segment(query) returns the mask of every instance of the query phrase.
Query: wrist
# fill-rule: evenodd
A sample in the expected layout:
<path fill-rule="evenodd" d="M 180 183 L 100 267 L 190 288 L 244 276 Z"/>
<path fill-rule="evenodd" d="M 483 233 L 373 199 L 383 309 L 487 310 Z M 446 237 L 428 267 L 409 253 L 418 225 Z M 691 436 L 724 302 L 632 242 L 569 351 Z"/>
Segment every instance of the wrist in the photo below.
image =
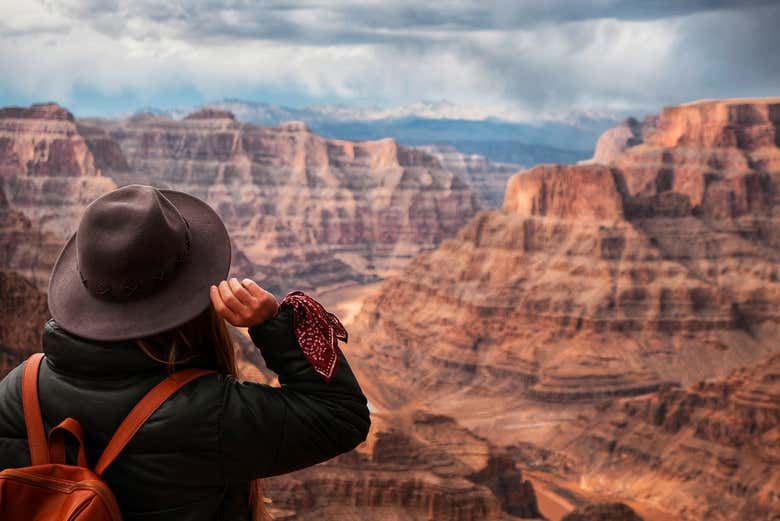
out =
<path fill-rule="evenodd" d="M 280 307 L 278 303 L 274 301 L 273 305 L 269 306 L 266 311 L 261 317 L 261 318 L 254 323 L 248 326 L 251 328 L 258 327 L 262 325 L 271 319 L 277 316 L 279 312 Z"/>

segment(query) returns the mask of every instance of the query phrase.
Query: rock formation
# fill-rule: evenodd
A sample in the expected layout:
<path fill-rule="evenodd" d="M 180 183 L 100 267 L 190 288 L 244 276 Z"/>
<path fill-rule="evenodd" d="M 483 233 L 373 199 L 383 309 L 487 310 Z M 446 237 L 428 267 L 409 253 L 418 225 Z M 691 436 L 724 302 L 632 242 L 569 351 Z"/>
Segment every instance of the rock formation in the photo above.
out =
<path fill-rule="evenodd" d="M 229 111 L 205 109 L 179 121 L 143 114 L 122 121 L 76 120 L 70 112 L 54 104 L 0 110 L 0 179 L 6 205 L 12 212 L 2 221 L 5 228 L 19 228 L 15 221 L 27 219 L 39 231 L 61 243 L 74 231 L 79 215 L 91 200 L 119 185 L 138 182 L 187 191 L 209 201 L 223 216 L 234 240 L 234 268 L 245 275 L 254 276 L 275 292 L 365 281 L 394 272 L 421 250 L 430 249 L 452 234 L 476 212 L 477 203 L 467 184 L 424 152 L 399 146 L 392 140 L 359 143 L 326 139 L 311 133 L 304 124 L 293 122 L 276 127 L 259 127 L 238 122 Z M 41 289 L 54 259 L 48 251 L 32 253 L 37 273 L 31 278 Z M 19 260 L 18 268 L 30 271 L 32 267 Z"/>
<path fill-rule="evenodd" d="M 681 388 L 709 378 L 721 378 L 780 349 L 780 133 L 780 99 L 703 102 L 667 108 L 639 133 L 641 139 L 604 164 L 541 165 L 520 173 L 509 181 L 502 210 L 480 212 L 455 237 L 416 258 L 400 276 L 389 279 L 378 293 L 367 300 L 354 325 L 356 366 L 365 374 L 372 402 L 388 409 L 419 402 L 458 421 L 497 442 L 529 441 L 549 445 L 579 432 L 575 426 L 597 413 L 596 404 L 624 396 L 677 396 Z M 779 477 L 771 450 L 760 453 L 769 464 L 754 464 L 749 452 L 743 472 L 765 478 L 728 480 L 743 448 L 736 448 L 726 460 L 697 440 L 686 446 L 690 431 L 656 450 L 652 431 L 636 431 L 634 456 L 648 466 L 623 467 L 624 473 L 604 482 L 596 470 L 589 477 L 603 491 L 673 508 L 674 489 L 653 488 L 651 479 L 636 478 L 636 488 L 621 483 L 641 474 L 636 468 L 679 470 L 691 480 L 702 479 L 688 498 L 758 495 L 772 502 Z M 773 433 L 764 439 L 755 426 L 747 425 L 756 442 L 774 448 Z M 712 428 L 728 437 L 736 428 L 727 420 L 714 422 Z M 712 453 L 712 470 L 694 470 Z M 725 515 L 741 520 L 738 500 Z M 708 498 L 702 505 L 718 505 Z"/>
<path fill-rule="evenodd" d="M 4 194 L 0 190 L 0 269 L 11 269 L 28 279 L 38 288 L 45 288 L 51 268 L 62 245 L 62 239 L 53 232 L 44 232 L 37 223 L 33 223 L 20 211 L 10 209 Z"/>
<path fill-rule="evenodd" d="M 601 504 L 588 505 L 569 513 L 563 517 L 561 521 L 643 521 L 643 519 L 634 512 L 631 508 L 624 504 L 620 503 L 599 503 Z"/>
<path fill-rule="evenodd" d="M 46 301 L 46 296 L 22 276 L 13 271 L 0 269 L 0 318 L 0 379 L 8 372 L 33 353 L 41 350 L 41 336 L 43 325 L 49 316 Z"/>
<path fill-rule="evenodd" d="M 432 402 L 447 394 L 501 396 L 559 404 L 647 393 L 671 384 L 687 384 L 728 371 L 780 348 L 776 342 L 780 329 L 780 226 L 780 152 L 776 143 L 780 101 L 701 103 L 665 109 L 643 143 L 629 148 L 609 165 L 541 165 L 515 175 L 509 182 L 502 210 L 481 212 L 452 239 L 413 260 L 403 274 L 386 282 L 381 292 L 366 303 L 357 321 L 362 366 L 378 380 L 376 401 L 392 406 L 407 402 L 411 392 Z"/>
<path fill-rule="evenodd" d="M 504 192 L 508 179 L 515 173 L 521 170 L 521 166 L 509 163 L 492 162 L 484 156 L 477 154 L 467 154 L 460 152 L 454 147 L 446 145 L 429 145 L 416 147 L 436 158 L 444 168 L 458 175 L 470 184 L 482 207 L 489 208 L 496 208 L 501 206 L 504 198 Z"/>
<path fill-rule="evenodd" d="M 103 193 L 117 187 L 113 180 L 102 175 L 84 138 L 79 132 L 73 114 L 55 104 L 41 104 L 26 108 L 10 108 L 0 109 L 0 181 L 8 206 L 13 210 L 21 212 L 45 232 L 52 232 L 63 240 L 74 230 L 81 213 L 88 203 Z"/>
<path fill-rule="evenodd" d="M 267 479 L 267 494 L 272 498 L 274 507 L 295 512 L 294 519 L 342 519 L 381 520 L 392 519 L 446 521 L 454 520 L 495 521 L 538 517 L 534 492 L 508 455 L 481 438 L 460 427 L 451 418 L 418 411 L 410 414 L 373 415 L 369 438 L 354 451 L 315 466 L 286 475 Z"/>
<path fill-rule="evenodd" d="M 291 122 L 275 127 L 260 127 L 236 121 L 231 112 L 206 108 L 179 121 L 143 113 L 124 121 L 84 120 L 81 127 L 90 129 L 90 148 L 105 151 L 95 157 L 119 157 L 105 142 L 117 142 L 128 167 L 113 159 L 110 171 L 119 184 L 141 182 L 187 191 L 211 202 L 226 222 L 242 259 L 234 259 L 234 264 L 243 261 L 268 287 L 283 292 L 295 288 L 309 289 L 344 283 L 364 281 L 395 272 L 419 251 L 430 249 L 452 234 L 475 213 L 477 203 L 467 184 L 424 152 L 397 145 L 392 139 L 360 143 L 322 138 L 312 133 L 302 122 Z"/>
<path fill-rule="evenodd" d="M 580 433 L 574 440 L 560 441 L 561 448 L 580 461 L 580 482 L 590 489 L 603 490 L 638 499 L 649 498 L 685 519 L 732 520 L 755 519 L 774 519 L 780 516 L 780 379 L 780 355 L 776 354 L 734 372 L 724 379 L 703 381 L 687 389 L 671 389 L 641 397 L 612 402 L 603 407 L 600 413 L 579 428 Z"/>

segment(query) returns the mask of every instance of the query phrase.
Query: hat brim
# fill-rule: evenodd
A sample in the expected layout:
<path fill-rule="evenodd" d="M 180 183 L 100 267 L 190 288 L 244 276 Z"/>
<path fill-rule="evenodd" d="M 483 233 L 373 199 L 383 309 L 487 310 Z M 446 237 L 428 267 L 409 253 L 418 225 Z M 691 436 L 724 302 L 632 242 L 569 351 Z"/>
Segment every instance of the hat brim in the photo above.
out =
<path fill-rule="evenodd" d="M 76 232 L 71 236 L 61 251 L 51 273 L 48 290 L 48 307 L 53 318 L 63 329 L 76 335 L 91 340 L 115 341 L 141 338 L 173 328 L 185 323 L 205 310 L 210 303 L 209 287 L 228 277 L 231 259 L 231 247 L 228 233 L 222 220 L 208 204 L 198 198 L 182 192 L 160 189 L 161 193 L 173 203 L 190 225 L 191 242 L 189 254 L 174 277 L 156 292 L 141 299 L 123 302 L 102 300 L 92 295 L 82 283 L 77 269 Z"/>

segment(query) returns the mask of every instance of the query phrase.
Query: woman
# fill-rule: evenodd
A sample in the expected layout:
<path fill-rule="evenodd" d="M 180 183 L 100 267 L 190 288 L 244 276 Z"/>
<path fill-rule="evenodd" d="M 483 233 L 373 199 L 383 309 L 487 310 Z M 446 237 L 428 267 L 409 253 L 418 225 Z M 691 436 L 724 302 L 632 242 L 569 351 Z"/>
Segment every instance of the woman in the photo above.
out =
<path fill-rule="evenodd" d="M 88 464 L 94 466 L 112 434 L 133 406 L 169 373 L 187 367 L 214 368 L 218 372 L 192 381 L 165 402 L 147 421 L 102 476 L 116 496 L 125 520 L 249 520 L 263 517 L 263 498 L 258 493 L 259 479 L 304 468 L 350 450 L 366 439 L 370 423 L 367 401 L 336 340 L 346 340 L 346 332 L 336 318 L 308 296 L 294 291 L 279 304 L 273 296 L 250 280 L 227 279 L 231 254 L 228 233 L 219 217 L 206 203 L 185 193 L 132 184 L 113 191 L 95 200 L 84 212 L 78 230 L 65 245 L 52 271 L 48 295 L 51 317 L 43 331 L 44 360 L 39 373 L 39 395 L 46 430 L 71 416 L 83 425 Z M 23 363 L 0 382 L 0 470 L 31 465 L 20 393 Z M 278 374 L 281 388 L 237 380 L 233 350 L 224 321 L 246 328 L 269 368 Z"/>

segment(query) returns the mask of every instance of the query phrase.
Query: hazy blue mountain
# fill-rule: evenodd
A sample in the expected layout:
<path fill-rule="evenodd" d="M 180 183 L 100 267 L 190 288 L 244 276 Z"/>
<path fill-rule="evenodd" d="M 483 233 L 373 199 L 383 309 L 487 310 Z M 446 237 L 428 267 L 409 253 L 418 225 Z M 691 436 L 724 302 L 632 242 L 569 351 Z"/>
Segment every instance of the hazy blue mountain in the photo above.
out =
<path fill-rule="evenodd" d="M 205 105 L 232 111 L 239 120 L 262 125 L 275 125 L 285 121 L 297 120 L 305 122 L 313 131 L 327 137 L 354 140 L 372 140 L 391 137 L 405 145 L 451 145 L 464 152 L 480 154 L 493 161 L 517 163 L 526 166 L 543 162 L 570 163 L 591 157 L 596 141 L 601 133 L 623 119 L 624 114 L 575 114 L 559 119 L 534 122 L 512 121 L 498 117 L 489 111 L 458 106 L 448 102 L 422 102 L 395 108 L 356 108 L 337 105 L 327 105 L 296 108 L 232 99 L 226 99 Z M 183 117 L 199 107 L 164 109 L 146 108 L 141 111 L 168 115 L 175 118 Z"/>

